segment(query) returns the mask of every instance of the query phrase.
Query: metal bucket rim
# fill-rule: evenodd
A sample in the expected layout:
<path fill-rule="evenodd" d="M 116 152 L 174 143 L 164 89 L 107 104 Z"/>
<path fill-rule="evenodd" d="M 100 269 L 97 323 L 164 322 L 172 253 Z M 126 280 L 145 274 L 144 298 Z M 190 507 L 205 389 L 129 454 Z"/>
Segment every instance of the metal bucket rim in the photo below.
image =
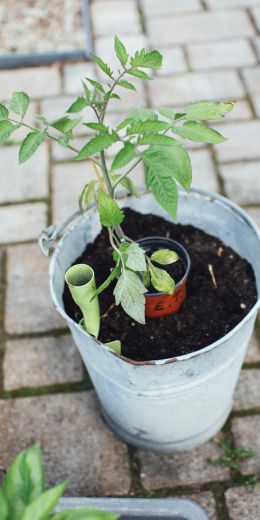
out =
<path fill-rule="evenodd" d="M 190 353 L 170 358 L 156 360 L 142 361 L 136 361 L 116 353 L 109 349 L 112 354 L 117 357 L 123 362 L 137 366 L 146 366 L 165 365 L 181 361 L 185 361 L 203 354 L 214 349 L 220 344 L 229 340 L 257 311 L 260 307 L 260 295 L 258 292 L 258 298 L 256 302 L 249 312 L 239 323 L 224 336 L 203 348 Z M 55 274 L 55 265 L 58 260 L 59 254 L 62 249 L 64 243 L 77 227 L 81 225 L 82 221 L 88 218 L 89 213 L 95 211 L 96 207 L 92 207 L 87 211 L 83 217 L 64 233 L 57 246 L 51 258 L 49 268 L 49 280 L 50 290 L 54 305 L 62 317 L 73 326 L 78 328 L 82 334 L 85 334 L 98 344 L 98 348 L 108 349 L 100 341 L 94 338 L 82 329 L 78 323 L 68 316 L 64 309 L 60 306 L 56 296 L 53 284 L 53 278 Z M 186 196 L 200 197 L 224 206 L 235 213 L 238 218 L 242 218 L 246 223 L 254 232 L 260 242 L 260 230 L 250 216 L 238 205 L 224 196 L 214 193 L 206 192 L 208 191 L 192 188 L 189 193 L 181 192 Z M 151 194 L 148 190 L 143 190 L 142 195 Z M 120 197 L 123 200 L 129 198 L 128 194 Z"/>

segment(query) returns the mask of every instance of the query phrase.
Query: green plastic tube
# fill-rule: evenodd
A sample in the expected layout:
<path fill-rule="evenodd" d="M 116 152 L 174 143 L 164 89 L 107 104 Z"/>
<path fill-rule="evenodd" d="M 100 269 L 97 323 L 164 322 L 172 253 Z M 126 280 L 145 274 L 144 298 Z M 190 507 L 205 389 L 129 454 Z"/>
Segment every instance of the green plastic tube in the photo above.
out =
<path fill-rule="evenodd" d="M 97 338 L 99 334 L 100 326 L 100 310 L 98 296 L 95 297 L 96 289 L 95 275 L 93 270 L 88 264 L 76 264 L 68 269 L 65 275 L 65 280 L 71 293 L 73 299 L 82 311 L 84 321 L 84 325 L 87 332 Z"/>

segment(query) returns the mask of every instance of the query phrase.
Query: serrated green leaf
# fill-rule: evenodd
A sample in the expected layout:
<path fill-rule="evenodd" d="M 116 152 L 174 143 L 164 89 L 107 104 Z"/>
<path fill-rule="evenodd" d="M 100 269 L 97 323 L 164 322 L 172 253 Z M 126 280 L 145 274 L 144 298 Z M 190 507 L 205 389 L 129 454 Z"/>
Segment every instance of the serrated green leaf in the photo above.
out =
<path fill-rule="evenodd" d="M 11 99 L 10 106 L 10 110 L 15 113 L 20 115 L 23 117 L 26 113 L 29 106 L 30 100 L 30 99 L 27 93 L 23 92 L 14 92 Z"/>
<path fill-rule="evenodd" d="M 150 51 L 148 52 L 144 49 L 140 50 L 142 51 L 137 51 L 130 61 L 132 67 L 142 67 L 155 69 L 155 70 L 160 68 L 161 67 L 163 58 L 159 51 L 155 50 Z"/>
<path fill-rule="evenodd" d="M 170 295 L 172 295 L 175 289 L 175 283 L 171 276 L 170 276 L 168 272 L 163 269 L 158 268 L 150 264 L 149 265 L 149 270 L 151 278 L 151 282 L 153 286 L 157 291 L 161 292 L 161 291 Z"/>
<path fill-rule="evenodd" d="M 205 101 L 200 101 L 198 102 L 189 104 L 185 108 L 186 115 L 185 118 L 192 121 L 201 120 L 212 120 L 217 119 L 223 117 L 233 109 L 234 103 L 233 101 L 227 102 Z"/>
<path fill-rule="evenodd" d="M 136 77 L 143 79 L 151 80 L 154 78 L 145 72 L 141 70 L 137 69 L 131 69 L 133 70 L 129 70 L 128 73 L 129 74 Z"/>
<path fill-rule="evenodd" d="M 86 158 L 96 154 L 105 149 L 111 146 L 112 144 L 118 140 L 117 135 L 114 133 L 110 134 L 106 134 L 98 135 L 96 136 L 92 139 L 81 149 L 79 153 L 76 157 L 75 160 L 81 160 L 86 159 Z"/>
<path fill-rule="evenodd" d="M 83 80 L 82 79 L 82 84 L 84 91 L 87 103 L 90 103 L 91 94 L 90 90 Z"/>
<path fill-rule="evenodd" d="M 125 128 L 125 127 L 130 125 L 132 121 L 133 120 L 126 118 L 128 119 L 123 120 L 116 128 L 117 132 L 118 131 Z"/>
<path fill-rule="evenodd" d="M 69 133 L 66 134 L 62 137 L 58 139 L 59 144 L 64 147 L 67 147 L 69 145 L 70 139 L 71 137 Z"/>
<path fill-rule="evenodd" d="M 151 283 L 151 280 L 149 272 L 149 269 L 147 270 L 146 271 L 142 273 L 142 279 L 143 283 L 146 288 L 150 288 L 149 287 Z"/>
<path fill-rule="evenodd" d="M 127 135 L 139 134 L 140 133 L 142 134 L 157 133 L 163 130 L 165 130 L 169 128 L 169 124 L 163 121 L 155 120 L 145 120 L 147 121 L 142 121 L 135 123 L 132 124 L 127 130 Z"/>
<path fill-rule="evenodd" d="M 142 197 L 141 196 L 130 177 L 127 176 L 122 179 L 121 178 L 120 184 L 128 191 L 133 195 L 138 198 Z M 120 179 L 121 175 L 113 174 L 111 174 L 111 179 L 112 177 L 113 182 L 117 182 Z"/>
<path fill-rule="evenodd" d="M 36 130 L 29 133 L 22 143 L 19 152 L 19 162 L 20 164 L 26 161 L 32 156 L 42 143 L 46 137 L 47 134 L 46 131 L 36 131 Z"/>
<path fill-rule="evenodd" d="M 136 87 L 132 84 L 124 80 L 122 80 L 118 82 L 118 85 L 122 87 L 123 88 L 130 90 L 136 91 Z"/>
<path fill-rule="evenodd" d="M 92 56 L 99 67 L 106 75 L 112 79 L 113 79 L 113 72 L 109 66 L 99 57 L 94 54 L 92 54 Z"/>
<path fill-rule="evenodd" d="M 10 514 L 10 519 L 14 520 L 18 520 L 30 502 L 42 494 L 44 483 L 43 470 L 39 445 L 32 446 L 33 447 L 23 451 L 16 457 L 9 467 L 7 473 L 3 486 L 3 490 L 9 504 Z"/>
<path fill-rule="evenodd" d="M 63 133 L 67 133 L 74 129 L 82 120 L 82 117 L 71 119 L 67 116 L 63 117 L 55 120 L 51 122 L 50 121 L 50 126 Z"/>
<path fill-rule="evenodd" d="M 136 157 L 135 146 L 135 145 L 129 142 L 126 142 L 123 147 L 114 158 L 111 168 L 113 170 L 119 169 L 126 165 L 127 164 Z"/>
<path fill-rule="evenodd" d="M 173 120 L 175 119 L 176 111 L 173 110 L 168 108 L 160 108 L 158 111 L 159 113 L 165 117 Z"/>
<path fill-rule="evenodd" d="M 110 513 L 103 511 L 90 508 L 80 508 L 80 509 L 64 511 L 65 512 L 57 513 L 51 520 L 117 520 L 120 516 L 113 513 Z M 111 344 L 108 345 L 112 348 Z"/>
<path fill-rule="evenodd" d="M 146 164 L 153 172 L 156 176 L 163 177 L 173 177 L 187 191 L 189 191 L 192 178 L 192 171 L 190 159 L 188 153 L 182 145 L 177 142 L 170 147 L 164 147 L 164 148 L 153 146 L 141 153 Z"/>
<path fill-rule="evenodd" d="M 127 250 L 127 257 L 126 266 L 130 269 L 134 271 L 146 271 L 147 267 L 146 266 L 145 254 L 143 250 L 137 243 L 133 242 L 129 246 Z"/>
<path fill-rule="evenodd" d="M 162 265 L 168 265 L 176 262 L 180 259 L 179 258 L 178 254 L 174 251 L 167 249 L 162 249 L 154 252 L 151 256 L 151 260 L 152 260 Z"/>
<path fill-rule="evenodd" d="M 86 184 L 84 188 L 79 197 L 79 205 L 81 212 L 83 212 L 87 209 L 88 209 L 94 196 L 97 182 L 93 180 Z"/>
<path fill-rule="evenodd" d="M 99 131 L 104 133 L 108 133 L 109 132 L 109 128 L 102 123 L 83 123 L 84 125 L 94 130 Z"/>
<path fill-rule="evenodd" d="M 88 104 L 85 98 L 81 96 L 79 97 L 77 97 L 77 98 L 70 106 L 66 112 L 69 113 L 77 113 L 83 110 Z"/>
<path fill-rule="evenodd" d="M 0 120 L 5 120 L 7 119 L 9 115 L 9 111 L 6 106 L 0 103 Z"/>
<path fill-rule="evenodd" d="M 128 59 L 128 55 L 124 45 L 120 40 L 117 35 L 116 35 L 114 39 L 114 46 L 117 57 L 123 67 L 125 67 L 126 64 Z"/>
<path fill-rule="evenodd" d="M 15 129 L 16 127 L 8 120 L 1 120 L 0 123 L 0 144 L 3 144 L 10 136 Z"/>
<path fill-rule="evenodd" d="M 67 484 L 68 483 L 64 482 L 47 491 L 46 491 L 32 501 L 26 508 L 19 520 L 47 520 L 49 516 L 53 511 L 59 500 L 63 494 Z"/>
<path fill-rule="evenodd" d="M 167 146 L 173 146 L 177 141 L 173 138 L 169 136 L 162 134 L 147 134 L 143 136 L 138 138 L 137 144 L 140 145 L 148 145 Z"/>
<path fill-rule="evenodd" d="M 170 128 L 174 133 L 184 138 L 189 139 L 195 142 L 202 142 L 210 144 L 217 144 L 222 142 L 226 140 L 220 133 L 213 129 L 205 125 L 195 122 L 187 121 L 184 125 L 180 127 L 174 125 Z"/>
<path fill-rule="evenodd" d="M 105 94 L 105 92 L 104 88 L 101 83 L 97 82 L 97 81 L 90 78 L 86 77 L 87 81 L 95 88 L 102 93 Z"/>
<path fill-rule="evenodd" d="M 117 203 L 114 199 L 100 189 L 98 197 L 98 206 L 100 217 L 101 224 L 106 227 L 111 227 L 119 224 L 123 221 L 124 217 L 124 213 L 119 207 Z"/>
<path fill-rule="evenodd" d="M 116 305 L 121 304 L 124 310 L 128 315 L 141 324 L 145 324 L 145 299 L 144 295 L 147 291 L 138 275 L 132 271 L 125 269 L 118 280 L 113 293 L 115 297 L 116 301 Z"/>
<path fill-rule="evenodd" d="M 156 199 L 161 206 L 174 218 L 176 218 L 178 202 L 178 190 L 175 181 L 170 177 L 165 177 L 161 176 L 154 170 L 148 168 L 146 172 L 146 181 L 147 187 L 151 189 Z"/>

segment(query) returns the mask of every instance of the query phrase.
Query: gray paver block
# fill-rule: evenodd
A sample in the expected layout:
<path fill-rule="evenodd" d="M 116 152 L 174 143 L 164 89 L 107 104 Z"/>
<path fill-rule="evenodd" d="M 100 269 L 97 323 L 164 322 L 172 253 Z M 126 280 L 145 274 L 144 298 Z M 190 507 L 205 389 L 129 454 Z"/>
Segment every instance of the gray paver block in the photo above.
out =
<path fill-rule="evenodd" d="M 256 204 L 260 203 L 260 185 L 259 181 L 260 161 L 253 161 L 251 162 L 231 163 L 219 166 L 220 174 L 224 182 L 224 188 L 228 197 L 239 204 Z M 227 131 L 225 135 L 229 135 Z M 235 153 L 235 146 L 234 151 Z"/>
<path fill-rule="evenodd" d="M 260 423 L 260 415 L 254 415 L 250 416 L 241 417 L 237 418 L 232 421 L 232 431 L 235 439 L 236 447 L 242 447 L 247 450 L 251 451 L 256 452 L 255 456 L 245 459 L 244 458 L 240 464 L 241 472 L 244 475 L 248 475 L 255 474 L 260 472 L 260 439 L 259 435 Z"/>
<path fill-rule="evenodd" d="M 41 332 L 54 329 L 66 327 L 66 323 L 59 315 L 55 309 L 51 300 L 48 283 L 48 259 L 44 257 L 37 245 L 30 244 L 28 245 L 21 245 L 9 246 L 7 249 L 7 282 L 6 303 L 5 328 L 8 333 L 13 334 L 36 332 Z"/>
<path fill-rule="evenodd" d="M 35 98 L 47 97 L 49 96 L 61 94 L 61 80 L 59 68 L 56 64 L 55 66 L 26 68 L 10 70 L 3 70 L 0 72 L 1 90 L 1 99 L 5 100 L 10 98 L 13 91 L 24 91 L 28 93 L 30 97 Z"/>
<path fill-rule="evenodd" d="M 91 4 L 91 10 L 92 22 L 95 35 L 98 36 L 111 35 L 112 39 L 115 34 L 119 34 L 119 37 L 123 39 L 124 34 L 138 33 L 141 28 L 136 2 L 132 2 L 131 0 L 126 0 L 119 2 L 116 0 L 101 0 L 98 2 Z"/>
<path fill-rule="evenodd" d="M 217 157 L 220 162 L 233 161 L 247 160 L 251 161 L 260 158 L 260 150 L 257 139 L 254 137 L 259 135 L 260 129 L 260 120 L 255 120 L 253 121 L 235 122 L 215 125 L 216 129 L 226 137 L 228 141 L 218 144 L 215 148 Z M 250 162 L 244 165 L 245 168 L 251 169 Z M 245 180 L 249 172 L 245 170 L 244 174 Z M 241 163 L 240 167 L 243 168 Z"/>
<path fill-rule="evenodd" d="M 140 451 L 141 469 L 141 476 L 143 485 L 148 489 L 152 489 L 182 485 L 188 485 L 199 484 L 211 481 L 226 480 L 229 476 L 229 472 L 228 468 L 211 464 L 208 460 L 213 460 L 218 458 L 220 453 L 219 449 L 216 443 L 212 441 L 201 446 L 185 452 L 172 454 L 158 454 L 150 452 Z"/>
<path fill-rule="evenodd" d="M 32 204 L 21 204 L 4 206 L 0 207 L 0 219 L 1 223 L 0 232 L 0 243 L 5 244 L 15 242 L 37 239 L 40 233 L 47 223 L 47 205 L 43 203 L 34 203 Z"/>
<path fill-rule="evenodd" d="M 260 379 L 260 370 L 256 369 L 246 369 L 241 371 L 241 372 L 237 388 L 235 393 L 234 406 L 234 410 L 245 410 L 257 407 L 260 407 L 260 387 L 259 383 Z"/>
<path fill-rule="evenodd" d="M 65 479 L 69 481 L 65 494 L 72 496 L 127 495 L 130 485 L 127 446 L 118 440 L 104 424 L 100 416 L 96 397 L 94 391 L 22 398 L 12 400 L 0 401 L 0 458 L 2 467 L 6 468 L 17 453 L 32 445 L 37 441 L 41 442 L 44 463 L 46 470 L 46 482 L 47 486 L 55 485 Z"/>
<path fill-rule="evenodd" d="M 52 337 L 45 337 L 11 340 L 7 341 L 5 351 L 3 368 L 4 372 L 4 389 L 7 391 L 25 387 L 29 388 L 33 387 L 49 385 L 82 381 L 83 377 L 83 367 L 81 359 L 70 335 Z"/>
<path fill-rule="evenodd" d="M 260 489 L 257 485 L 254 489 L 247 488 L 242 486 L 240 487 L 231 488 L 226 491 L 225 496 L 226 501 L 230 520 L 259 520 L 260 516 Z"/>

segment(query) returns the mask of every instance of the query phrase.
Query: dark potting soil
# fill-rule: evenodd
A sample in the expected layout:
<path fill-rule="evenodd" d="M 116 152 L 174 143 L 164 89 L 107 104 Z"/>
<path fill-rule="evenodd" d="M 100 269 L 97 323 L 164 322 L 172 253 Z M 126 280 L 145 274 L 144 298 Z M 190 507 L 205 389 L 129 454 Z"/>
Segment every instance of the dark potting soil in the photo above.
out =
<path fill-rule="evenodd" d="M 186 247 L 191 259 L 191 268 L 187 286 L 187 297 L 181 308 L 179 313 L 160 318 L 146 319 L 146 325 L 140 325 L 123 312 L 121 306 L 115 307 L 113 293 L 114 283 L 100 295 L 101 316 L 102 314 L 100 340 L 104 342 L 121 339 L 122 345 L 122 355 L 135 360 L 141 361 L 167 358 L 185 354 L 201 349 L 222 337 L 238 324 L 255 304 L 257 295 L 254 273 L 250 264 L 218 239 L 198 229 L 188 225 L 176 225 L 154 215 L 141 215 L 127 208 L 123 231 L 134 240 L 149 236 L 162 236 L 174 239 Z M 87 263 L 94 269 L 98 286 L 105 280 L 113 266 L 112 251 L 108 241 L 107 232 L 104 228 L 93 244 L 88 245 L 82 255 L 74 263 Z M 71 297 L 66 286 L 63 295 L 66 312 L 78 322 L 82 315 Z M 214 283 L 215 276 L 216 288 Z"/>

